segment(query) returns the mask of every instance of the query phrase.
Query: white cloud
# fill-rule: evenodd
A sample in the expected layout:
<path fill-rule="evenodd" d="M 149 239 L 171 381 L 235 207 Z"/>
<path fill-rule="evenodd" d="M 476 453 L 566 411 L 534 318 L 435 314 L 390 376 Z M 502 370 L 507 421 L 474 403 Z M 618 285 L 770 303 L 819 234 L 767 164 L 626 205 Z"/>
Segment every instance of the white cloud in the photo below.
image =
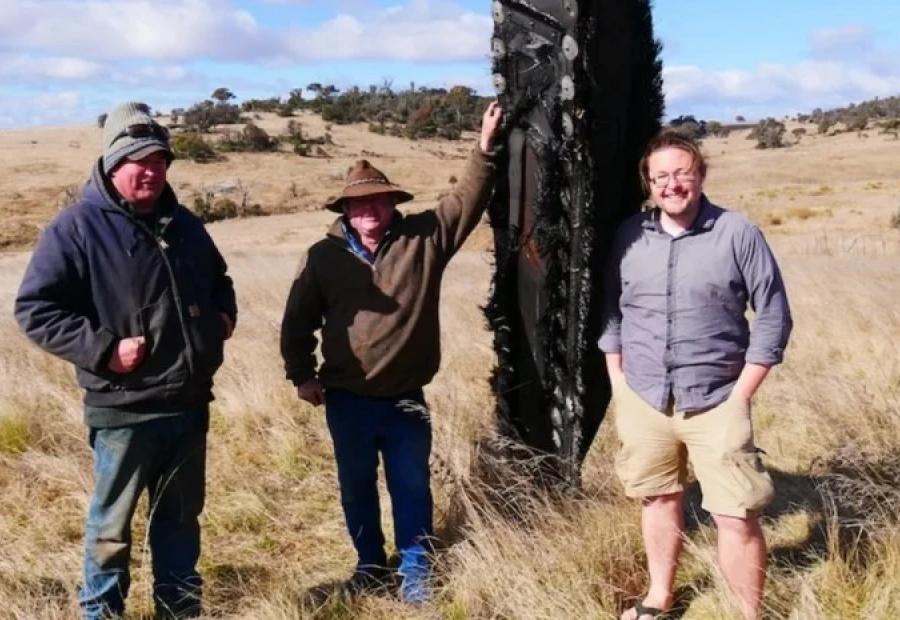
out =
<path fill-rule="evenodd" d="M 56 87 L 77 84 L 81 86 L 100 85 L 108 87 L 117 85 L 131 87 L 139 86 L 171 89 L 177 87 L 189 87 L 193 89 L 208 83 L 206 76 L 179 64 L 152 64 L 129 62 L 109 62 L 105 64 L 80 58 L 35 56 L 26 54 L 0 54 L 0 84 L 7 82 L 39 88 Z"/>
<path fill-rule="evenodd" d="M 80 92 L 72 90 L 67 90 L 59 92 L 22 95 L 0 95 L 0 127 L 19 127 L 28 125 L 69 124 L 75 122 L 82 122 L 85 118 L 84 102 Z"/>
<path fill-rule="evenodd" d="M 361 18 L 346 14 L 338 15 L 315 29 L 294 31 L 288 38 L 288 46 L 294 56 L 300 59 L 333 60 L 363 59 L 368 60 L 389 60 L 413 62 L 455 62 L 485 59 L 492 26 L 489 16 L 456 9 L 451 5 L 438 5 L 425 0 L 415 0 L 406 5 L 390 7 Z"/>
<path fill-rule="evenodd" d="M 759 116 L 811 111 L 814 107 L 830 107 L 881 96 L 896 95 L 900 90 L 900 68 L 895 63 L 893 70 L 885 73 L 863 65 L 834 61 L 808 61 L 794 64 L 763 64 L 750 71 L 729 70 L 723 71 L 708 71 L 695 66 L 673 66 L 664 68 L 664 78 L 668 115 L 693 114 L 703 116 L 703 109 L 744 110 L 745 115 Z"/>
<path fill-rule="evenodd" d="M 193 59 L 199 56 L 223 60 L 249 58 L 273 53 L 272 42 L 250 13 L 236 8 L 226 0 L 20 0 L 14 3 L 5 3 L 0 10 L 0 46 L 9 49 L 38 49 L 51 53 L 77 56 L 97 60 L 140 58 L 147 59 Z"/>
<path fill-rule="evenodd" d="M 160 61 L 195 61 L 199 59 L 225 61 L 387 59 L 407 61 L 457 61 L 484 58 L 492 22 L 488 16 L 464 10 L 454 4 L 427 0 L 416 0 L 386 8 L 367 7 L 352 2 L 353 12 L 345 10 L 316 27 L 305 29 L 265 29 L 250 12 L 237 7 L 228 0 L 21 0 L 0 6 L 0 50 L 38 50 L 46 54 L 77 57 L 96 62 L 133 59 Z"/>
<path fill-rule="evenodd" d="M 89 79 L 98 76 L 102 71 L 102 67 L 97 63 L 79 58 L 69 57 L 36 57 L 25 54 L 0 54 L 0 79 L 14 79 L 18 81 L 42 81 L 47 79 L 68 81 Z"/>

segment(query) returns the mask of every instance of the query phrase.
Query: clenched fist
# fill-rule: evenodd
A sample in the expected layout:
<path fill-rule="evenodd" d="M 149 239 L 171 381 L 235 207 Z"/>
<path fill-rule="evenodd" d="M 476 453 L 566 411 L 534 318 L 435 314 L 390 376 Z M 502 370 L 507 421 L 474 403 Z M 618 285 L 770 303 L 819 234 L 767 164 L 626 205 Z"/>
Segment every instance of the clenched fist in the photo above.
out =
<path fill-rule="evenodd" d="M 315 406 L 318 406 L 324 403 L 324 395 L 321 384 L 319 383 L 318 379 L 313 378 L 306 381 L 304 383 L 297 387 L 297 393 L 299 398 Z"/>
<path fill-rule="evenodd" d="M 132 372 L 142 361 L 146 353 L 146 342 L 143 336 L 127 338 L 120 340 L 114 349 L 108 365 L 110 370 L 116 373 L 123 374 Z"/>

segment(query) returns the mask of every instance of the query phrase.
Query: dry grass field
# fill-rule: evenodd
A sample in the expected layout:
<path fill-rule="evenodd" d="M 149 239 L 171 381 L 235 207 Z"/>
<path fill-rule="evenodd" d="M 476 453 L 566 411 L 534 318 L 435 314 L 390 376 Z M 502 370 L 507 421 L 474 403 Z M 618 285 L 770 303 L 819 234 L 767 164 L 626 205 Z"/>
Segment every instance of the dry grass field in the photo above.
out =
<path fill-rule="evenodd" d="M 432 618 L 561 619 L 614 618 L 645 586 L 637 505 L 624 499 L 610 471 L 616 440 L 605 423 L 585 465 L 583 493 L 566 498 L 528 491 L 514 473 L 479 448 L 491 434 L 493 403 L 487 380 L 494 356 L 479 308 L 487 296 L 491 266 L 487 231 L 481 229 L 450 266 L 444 282 L 442 316 L 444 367 L 427 391 L 435 423 L 435 495 L 439 542 L 433 603 L 415 610 L 386 595 L 350 602 L 334 596 L 312 600 L 309 590 L 348 577 L 354 557 L 343 528 L 329 441 L 322 411 L 298 402 L 282 373 L 276 340 L 283 304 L 300 252 L 321 235 L 332 216 L 313 207 L 339 188 L 342 172 L 356 157 L 367 157 L 420 197 L 410 208 L 426 208 L 460 171 L 469 143 L 409 142 L 368 133 L 363 126 L 334 127 L 333 159 L 303 159 L 290 154 L 230 155 L 227 162 L 205 165 L 177 162 L 171 178 L 183 201 L 210 188 L 240 186 L 265 207 L 305 209 L 295 213 L 217 223 L 208 227 L 229 262 L 239 295 L 240 319 L 217 382 L 208 460 L 208 492 L 202 561 L 209 616 L 229 618 Z M 881 136 L 809 137 L 787 150 L 759 151 L 740 134 L 704 143 L 712 162 L 707 192 L 714 201 L 744 212 L 763 227 L 783 265 L 796 325 L 784 365 L 775 371 L 754 402 L 754 424 L 780 494 L 763 519 L 771 550 L 766 612 L 768 618 L 866 620 L 900 617 L 900 253 L 900 231 L 890 221 L 900 208 L 900 142 Z M 11 317 L 12 303 L 28 254 L 19 243 L 50 217 L 67 189 L 82 182 L 99 148 L 100 130 L 86 127 L 0 132 L 0 211 L 7 220 L 0 266 L 0 440 L 0 618 L 75 618 L 75 593 L 80 577 L 82 526 L 91 483 L 90 456 L 72 369 L 26 343 Z M 712 559 L 714 534 L 692 488 L 687 550 L 678 579 L 680 615 L 695 619 L 735 617 L 734 607 Z M 144 513 L 138 509 L 129 618 L 142 618 L 152 610 Z M 325 130 L 312 118 L 303 118 L 312 135 Z"/>

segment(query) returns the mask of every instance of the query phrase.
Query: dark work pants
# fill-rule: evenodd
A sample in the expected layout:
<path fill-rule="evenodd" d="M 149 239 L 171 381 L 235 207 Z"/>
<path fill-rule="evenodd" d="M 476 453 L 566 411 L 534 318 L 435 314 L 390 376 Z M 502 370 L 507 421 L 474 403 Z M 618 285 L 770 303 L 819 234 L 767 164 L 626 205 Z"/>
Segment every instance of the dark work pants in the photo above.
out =
<path fill-rule="evenodd" d="M 182 617 L 199 615 L 202 580 L 196 569 L 200 548 L 200 529 L 198 521 L 204 502 L 206 439 L 209 411 L 204 407 L 173 416 L 157 418 L 125 427 L 91 429 L 90 442 L 94 457 L 95 486 L 88 514 L 85 535 L 84 580 L 79 599 L 85 619 L 122 614 L 130 583 L 129 566 L 131 546 L 131 522 L 138 500 L 145 488 L 149 494 L 149 544 L 152 556 L 154 583 L 154 597 L 158 615 Z"/>
<path fill-rule="evenodd" d="M 419 550 L 428 545 L 433 532 L 429 464 L 431 445 L 431 422 L 421 389 L 386 399 L 365 397 L 342 390 L 332 389 L 326 391 L 326 417 L 334 444 L 342 504 L 348 530 L 358 555 L 358 567 L 385 566 L 386 560 L 377 486 L 377 471 L 380 453 L 384 463 L 386 482 L 392 505 L 396 548 L 402 557 L 411 550 Z"/>

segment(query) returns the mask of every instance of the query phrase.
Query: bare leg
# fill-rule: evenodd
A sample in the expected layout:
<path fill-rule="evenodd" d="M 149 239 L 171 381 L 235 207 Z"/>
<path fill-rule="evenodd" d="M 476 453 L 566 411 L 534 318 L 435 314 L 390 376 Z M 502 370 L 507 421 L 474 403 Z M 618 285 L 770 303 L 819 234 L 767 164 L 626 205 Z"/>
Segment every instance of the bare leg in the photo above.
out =
<path fill-rule="evenodd" d="M 713 515 L 718 531 L 718 560 L 727 583 L 738 600 L 742 614 L 746 620 L 757 620 L 760 616 L 766 569 L 766 546 L 762 530 L 757 517 L 738 518 L 719 515 Z"/>
<path fill-rule="evenodd" d="M 683 543 L 683 492 L 673 494 L 643 498 L 642 503 L 642 529 L 650 579 L 650 584 L 647 596 L 643 600 L 643 605 L 665 610 L 672 606 L 672 593 L 677 565 Z M 622 613 L 621 620 L 637 620 L 638 616 L 634 607 Z"/>

